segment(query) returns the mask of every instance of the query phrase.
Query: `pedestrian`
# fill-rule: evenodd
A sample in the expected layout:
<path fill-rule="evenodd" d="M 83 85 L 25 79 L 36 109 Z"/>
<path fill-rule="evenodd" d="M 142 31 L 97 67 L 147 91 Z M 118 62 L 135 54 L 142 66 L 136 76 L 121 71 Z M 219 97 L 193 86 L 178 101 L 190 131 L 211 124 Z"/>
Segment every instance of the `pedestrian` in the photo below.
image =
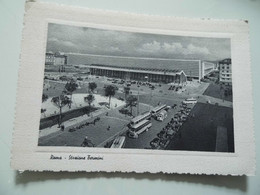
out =
<path fill-rule="evenodd" d="M 108 126 L 107 131 L 111 130 L 110 129 L 110 126 Z"/>

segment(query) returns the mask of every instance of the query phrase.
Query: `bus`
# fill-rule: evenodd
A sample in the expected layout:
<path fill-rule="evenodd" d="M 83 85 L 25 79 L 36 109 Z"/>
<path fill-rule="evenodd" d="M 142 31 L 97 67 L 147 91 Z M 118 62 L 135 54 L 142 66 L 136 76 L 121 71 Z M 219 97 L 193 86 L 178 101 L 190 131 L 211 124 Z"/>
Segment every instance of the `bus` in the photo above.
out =
<path fill-rule="evenodd" d="M 186 99 L 181 103 L 186 104 L 196 104 L 197 102 L 198 101 L 194 98 L 190 98 Z"/>
<path fill-rule="evenodd" d="M 145 131 L 149 131 L 148 130 L 152 125 L 151 121 L 149 120 L 144 120 L 134 125 L 129 128 L 129 137 L 134 138 L 138 138 L 138 135 Z"/>
<path fill-rule="evenodd" d="M 118 136 L 113 142 L 110 148 L 123 148 L 125 144 L 125 136 Z"/>
<path fill-rule="evenodd" d="M 162 122 L 166 117 L 167 119 L 167 114 L 166 110 L 162 110 L 162 111 L 158 113 L 156 118 L 157 120 Z"/>
<path fill-rule="evenodd" d="M 155 116 L 163 110 L 167 109 L 167 105 L 165 104 L 163 105 L 161 105 L 156 107 L 151 110 L 151 114 L 153 117 L 157 117 Z"/>
<path fill-rule="evenodd" d="M 142 114 L 138 116 L 137 116 L 131 120 L 129 125 L 130 127 L 135 125 L 139 123 L 144 120 L 150 120 L 151 118 L 151 113 L 150 112 L 146 112 Z"/>

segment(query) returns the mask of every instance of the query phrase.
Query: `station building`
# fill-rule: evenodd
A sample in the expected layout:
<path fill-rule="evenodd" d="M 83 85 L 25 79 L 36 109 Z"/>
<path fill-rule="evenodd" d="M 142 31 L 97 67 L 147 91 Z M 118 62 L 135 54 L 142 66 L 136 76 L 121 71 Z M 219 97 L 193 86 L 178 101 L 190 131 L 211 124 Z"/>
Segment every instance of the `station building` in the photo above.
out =
<path fill-rule="evenodd" d="M 90 74 L 100 76 L 104 76 L 117 78 L 129 80 L 134 80 L 145 81 L 154 82 L 171 83 L 175 83 L 182 84 L 186 83 L 187 79 L 187 75 L 185 74 L 183 70 L 177 70 L 157 69 L 145 68 L 127 67 L 109 66 L 97 64 L 93 64 L 88 67 L 90 71 Z"/>
<path fill-rule="evenodd" d="M 217 70 L 217 64 L 212 62 L 197 60 L 174 60 L 165 60 L 161 61 L 155 60 L 143 60 L 137 62 L 133 61 L 121 61 L 122 65 L 124 62 L 124 66 L 120 65 L 120 63 L 116 64 L 109 63 L 109 59 L 106 64 L 95 64 L 85 65 L 89 70 L 92 75 L 103 76 L 125 79 L 138 80 L 153 82 L 172 83 L 177 83 L 182 84 L 186 82 L 189 77 L 194 78 L 200 80 L 212 72 Z M 140 66 L 141 62 L 144 65 Z"/>

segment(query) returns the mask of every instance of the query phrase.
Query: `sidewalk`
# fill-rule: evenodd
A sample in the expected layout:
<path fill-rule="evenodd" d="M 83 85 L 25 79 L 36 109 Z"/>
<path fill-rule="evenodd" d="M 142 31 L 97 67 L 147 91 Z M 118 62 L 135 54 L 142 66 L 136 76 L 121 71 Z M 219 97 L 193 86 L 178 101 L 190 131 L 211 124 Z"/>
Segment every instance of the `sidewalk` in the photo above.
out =
<path fill-rule="evenodd" d="M 198 100 L 198 102 L 205 103 L 207 103 L 207 101 L 210 101 L 210 105 L 211 104 L 215 105 L 216 103 L 220 106 L 229 107 L 229 108 L 233 108 L 233 102 L 228 101 L 217 98 L 211 97 L 212 96 L 202 95 Z"/>
<path fill-rule="evenodd" d="M 102 109 L 97 110 L 93 112 L 92 112 L 90 116 L 89 116 L 86 114 L 79 117 L 73 118 L 69 120 L 62 123 L 65 127 L 65 129 L 69 128 L 70 127 L 80 123 L 89 119 L 97 116 L 107 111 L 108 110 L 104 108 Z M 56 132 L 60 131 L 60 128 L 58 128 L 58 124 L 51 127 L 46 128 L 39 131 L 39 138 L 49 135 Z"/>

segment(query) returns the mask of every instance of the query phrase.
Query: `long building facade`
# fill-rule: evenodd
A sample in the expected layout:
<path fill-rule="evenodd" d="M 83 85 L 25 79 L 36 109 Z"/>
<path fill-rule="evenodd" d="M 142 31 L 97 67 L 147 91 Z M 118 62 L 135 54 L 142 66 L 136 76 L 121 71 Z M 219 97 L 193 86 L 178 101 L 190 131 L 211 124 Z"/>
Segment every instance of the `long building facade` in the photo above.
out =
<path fill-rule="evenodd" d="M 132 68 L 135 67 L 142 67 L 146 71 L 151 70 L 150 74 L 151 74 L 149 78 L 158 80 L 158 75 L 164 75 L 164 71 L 168 75 L 173 74 L 175 75 L 176 70 L 182 70 L 186 76 L 186 77 L 200 80 L 214 71 L 218 70 L 217 63 L 201 60 L 197 60 L 175 59 L 145 59 L 141 58 L 136 59 L 128 58 L 127 59 L 123 58 L 106 58 L 106 60 L 94 57 L 88 56 L 88 61 L 93 61 L 92 65 L 86 65 L 89 66 L 96 66 L 96 69 L 112 70 L 121 69 L 121 71 L 123 67 L 129 67 L 127 68 L 131 72 L 137 71 L 138 76 L 138 68 Z M 130 77 L 134 77 L 137 75 L 135 74 Z M 165 80 L 169 80 L 168 79 L 167 75 Z M 156 74 L 157 71 L 161 73 Z M 169 78 L 171 81 L 171 75 Z M 137 78 L 142 77 L 141 75 Z M 161 79 L 164 80 L 164 78 Z"/>
<path fill-rule="evenodd" d="M 175 70 L 159 69 L 139 68 L 127 67 L 109 66 L 97 64 L 93 64 L 88 66 L 91 74 L 94 75 L 111 77 L 129 80 L 145 81 L 154 82 L 170 83 L 185 84 L 187 80 L 187 76 L 184 72 L 183 70 Z"/>

